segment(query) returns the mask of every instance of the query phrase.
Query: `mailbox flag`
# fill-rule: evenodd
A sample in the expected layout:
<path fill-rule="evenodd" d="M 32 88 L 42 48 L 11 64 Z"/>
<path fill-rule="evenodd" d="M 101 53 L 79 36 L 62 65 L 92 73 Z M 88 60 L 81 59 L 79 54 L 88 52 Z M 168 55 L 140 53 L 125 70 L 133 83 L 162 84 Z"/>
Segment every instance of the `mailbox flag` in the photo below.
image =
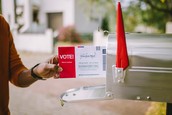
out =
<path fill-rule="evenodd" d="M 118 2 L 117 11 L 117 16 L 116 29 L 117 33 L 116 31 L 117 43 L 117 47 L 116 62 L 116 67 L 119 68 L 123 68 L 125 70 L 128 66 L 129 64 L 127 50 L 125 37 L 125 33 L 123 21 L 122 12 L 120 2 Z"/>

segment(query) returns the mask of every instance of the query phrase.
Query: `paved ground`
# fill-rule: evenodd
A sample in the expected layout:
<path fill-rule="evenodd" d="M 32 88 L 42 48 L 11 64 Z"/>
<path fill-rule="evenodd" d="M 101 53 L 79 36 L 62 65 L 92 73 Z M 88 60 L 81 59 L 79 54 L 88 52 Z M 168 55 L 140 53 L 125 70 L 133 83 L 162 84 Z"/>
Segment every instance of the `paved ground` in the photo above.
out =
<path fill-rule="evenodd" d="M 67 103 L 62 107 L 60 104 L 59 98 L 62 93 L 67 90 L 71 88 L 74 88 L 82 86 L 86 86 L 104 84 L 106 79 L 54 79 L 50 79 L 46 81 L 39 81 L 35 83 L 31 86 L 27 88 L 18 88 L 12 85 L 10 85 L 10 108 L 12 115 L 145 115 L 145 113 L 150 105 L 150 103 L 148 102 L 143 102 L 133 101 L 123 100 L 101 101 L 85 102 L 71 103 Z M 21 57 L 24 63 L 27 67 L 31 67 L 37 63 L 42 61 L 46 59 L 52 55 L 50 54 L 43 54 L 39 53 L 39 54 L 34 53 L 20 52 Z"/>

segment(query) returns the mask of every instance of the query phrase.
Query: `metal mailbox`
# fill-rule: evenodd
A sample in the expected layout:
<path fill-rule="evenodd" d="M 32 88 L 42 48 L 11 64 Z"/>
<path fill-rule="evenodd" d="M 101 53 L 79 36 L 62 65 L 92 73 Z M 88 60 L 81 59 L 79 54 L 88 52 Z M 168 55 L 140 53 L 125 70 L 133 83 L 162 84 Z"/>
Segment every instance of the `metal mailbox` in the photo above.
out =
<path fill-rule="evenodd" d="M 107 55 L 106 83 L 100 86 L 87 86 L 76 89 L 71 89 L 67 91 L 61 95 L 61 100 L 67 102 L 79 101 L 90 100 L 94 100 L 117 99 L 124 99 L 137 100 L 152 101 L 165 102 L 172 103 L 172 35 L 162 34 L 153 34 L 131 33 L 127 33 L 126 38 L 127 48 L 129 60 L 129 67 L 124 71 L 115 69 L 116 51 L 116 34 L 109 34 L 108 38 L 107 49 Z"/>

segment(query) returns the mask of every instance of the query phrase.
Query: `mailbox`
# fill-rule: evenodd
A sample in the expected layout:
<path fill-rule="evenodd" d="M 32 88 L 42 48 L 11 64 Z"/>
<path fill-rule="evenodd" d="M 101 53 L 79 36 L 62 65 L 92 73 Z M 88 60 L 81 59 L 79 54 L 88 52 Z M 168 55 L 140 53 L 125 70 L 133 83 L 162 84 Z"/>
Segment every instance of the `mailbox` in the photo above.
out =
<path fill-rule="evenodd" d="M 89 100 L 95 100 L 118 99 L 126 99 L 135 100 L 152 101 L 165 102 L 172 103 L 172 35 L 162 34 L 152 34 L 131 33 L 126 34 L 127 53 L 128 51 L 129 66 L 124 70 L 116 68 L 115 64 L 116 62 L 116 47 L 117 49 L 116 34 L 108 34 L 108 41 L 106 49 L 107 50 L 106 71 L 106 83 L 99 86 L 84 86 L 80 88 L 72 89 L 65 92 L 61 95 L 61 100 L 65 102 L 69 102 Z"/>

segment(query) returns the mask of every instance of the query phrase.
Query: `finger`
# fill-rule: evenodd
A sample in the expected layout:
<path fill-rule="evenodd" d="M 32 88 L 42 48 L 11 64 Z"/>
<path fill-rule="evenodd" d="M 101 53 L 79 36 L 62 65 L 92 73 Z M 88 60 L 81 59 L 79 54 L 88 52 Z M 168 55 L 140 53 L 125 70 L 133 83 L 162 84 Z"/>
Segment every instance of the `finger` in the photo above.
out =
<path fill-rule="evenodd" d="M 60 78 L 60 75 L 59 74 L 55 74 L 54 77 L 56 79 Z"/>
<path fill-rule="evenodd" d="M 62 72 L 63 71 L 62 67 L 55 65 L 54 70 L 57 72 Z"/>
<path fill-rule="evenodd" d="M 56 64 L 58 64 L 58 56 L 56 55 L 53 59 L 53 63 Z"/>
<path fill-rule="evenodd" d="M 53 64 L 53 59 L 54 57 L 50 59 L 50 64 Z"/>
<path fill-rule="evenodd" d="M 58 64 L 58 56 L 57 55 L 52 57 L 48 60 L 49 65 L 50 64 Z"/>
<path fill-rule="evenodd" d="M 54 64 L 46 64 L 45 69 L 48 70 L 54 70 L 52 71 L 56 70 L 54 69 L 56 65 Z"/>
<path fill-rule="evenodd" d="M 54 64 L 47 64 L 45 67 L 46 70 L 52 70 L 58 72 L 62 72 L 63 71 L 62 67 L 60 67 Z"/>
<path fill-rule="evenodd" d="M 63 70 L 63 68 L 62 67 L 58 67 L 58 72 L 62 72 Z"/>

